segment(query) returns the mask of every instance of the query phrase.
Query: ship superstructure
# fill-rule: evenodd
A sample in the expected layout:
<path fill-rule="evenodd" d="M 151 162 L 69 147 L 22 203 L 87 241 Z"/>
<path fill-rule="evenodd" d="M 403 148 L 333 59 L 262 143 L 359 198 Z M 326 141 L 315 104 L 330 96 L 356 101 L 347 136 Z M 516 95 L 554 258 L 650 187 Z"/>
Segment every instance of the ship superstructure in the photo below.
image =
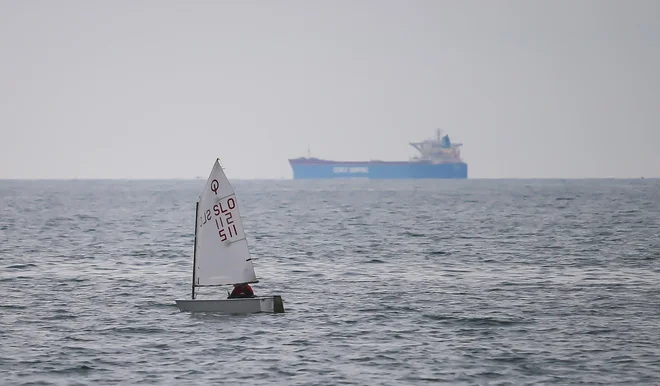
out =
<path fill-rule="evenodd" d="M 439 128 L 436 133 L 438 139 L 428 139 L 421 142 L 412 142 L 409 144 L 419 151 L 420 155 L 412 158 L 412 161 L 430 161 L 436 163 L 455 163 L 462 162 L 460 155 L 460 151 L 461 143 L 452 143 L 448 135 L 441 137 L 442 132 Z"/>

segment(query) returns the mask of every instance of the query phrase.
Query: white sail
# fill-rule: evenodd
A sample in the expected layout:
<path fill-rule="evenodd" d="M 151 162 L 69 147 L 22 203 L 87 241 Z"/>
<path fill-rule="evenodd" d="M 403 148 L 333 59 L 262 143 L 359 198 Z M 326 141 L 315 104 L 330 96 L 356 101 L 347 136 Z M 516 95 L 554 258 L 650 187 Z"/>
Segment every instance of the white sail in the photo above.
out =
<path fill-rule="evenodd" d="M 193 282 L 193 286 L 223 285 L 241 283 L 252 283 L 257 282 L 239 212 L 238 205 L 234 190 L 230 184 L 220 165 L 217 159 L 199 199 L 197 208 L 195 257 Z"/>

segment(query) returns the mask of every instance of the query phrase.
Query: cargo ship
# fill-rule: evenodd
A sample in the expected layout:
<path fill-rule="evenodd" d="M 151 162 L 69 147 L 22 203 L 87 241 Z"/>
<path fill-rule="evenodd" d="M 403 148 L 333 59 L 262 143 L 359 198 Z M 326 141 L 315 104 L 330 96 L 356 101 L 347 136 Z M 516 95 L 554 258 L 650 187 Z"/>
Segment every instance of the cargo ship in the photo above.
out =
<path fill-rule="evenodd" d="M 377 160 L 365 161 L 336 161 L 309 157 L 302 157 L 288 160 L 293 172 L 293 179 L 321 179 L 344 178 L 393 179 L 467 179 L 467 164 L 461 159 L 460 152 L 461 143 L 452 143 L 447 135 L 442 136 L 441 130 L 437 130 L 437 138 L 409 143 L 420 153 L 407 161 L 381 161 Z"/>

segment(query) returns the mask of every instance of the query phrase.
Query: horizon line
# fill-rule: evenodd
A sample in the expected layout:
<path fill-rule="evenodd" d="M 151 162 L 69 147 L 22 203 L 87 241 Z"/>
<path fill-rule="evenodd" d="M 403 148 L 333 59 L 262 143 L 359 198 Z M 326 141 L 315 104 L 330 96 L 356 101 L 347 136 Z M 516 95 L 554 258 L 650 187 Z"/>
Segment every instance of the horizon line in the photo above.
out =
<path fill-rule="evenodd" d="M 297 179 L 281 177 L 277 178 L 228 178 L 229 180 L 240 181 L 325 181 L 338 180 L 343 181 L 349 179 L 381 181 L 414 181 L 427 180 L 450 181 L 489 180 L 653 180 L 660 179 L 660 177 L 643 177 L 638 177 L 483 177 L 461 178 L 454 179 L 450 178 L 422 178 L 400 179 L 381 179 L 359 178 L 330 178 L 308 179 Z M 147 177 L 132 178 L 126 177 L 87 177 L 65 178 L 40 178 L 0 178 L 0 181 L 191 181 L 204 180 L 207 178 L 201 177 L 167 177 L 163 178 Z"/>

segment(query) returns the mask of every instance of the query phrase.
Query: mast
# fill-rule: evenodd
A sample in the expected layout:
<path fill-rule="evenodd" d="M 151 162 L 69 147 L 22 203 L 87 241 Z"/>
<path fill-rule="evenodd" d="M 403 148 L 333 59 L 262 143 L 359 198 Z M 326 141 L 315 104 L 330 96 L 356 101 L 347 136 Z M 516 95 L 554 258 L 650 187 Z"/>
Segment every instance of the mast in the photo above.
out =
<path fill-rule="evenodd" d="M 197 232 L 198 226 L 197 228 L 198 214 L 199 199 L 196 203 L 195 220 L 194 244 L 193 266 L 192 283 L 192 298 L 194 301 L 195 297 L 195 272 L 196 260 Z"/>

